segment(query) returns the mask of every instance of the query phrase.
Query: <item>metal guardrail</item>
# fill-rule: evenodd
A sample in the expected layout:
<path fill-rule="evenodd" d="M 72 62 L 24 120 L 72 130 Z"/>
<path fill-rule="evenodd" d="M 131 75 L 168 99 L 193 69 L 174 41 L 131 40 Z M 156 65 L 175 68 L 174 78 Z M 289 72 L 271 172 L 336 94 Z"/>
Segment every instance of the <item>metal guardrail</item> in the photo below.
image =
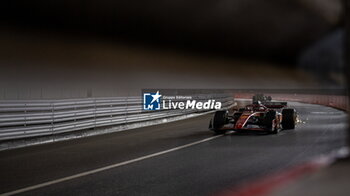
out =
<path fill-rule="evenodd" d="M 142 110 L 142 101 L 141 97 L 118 97 L 114 98 L 97 98 L 81 99 L 59 100 L 43 100 L 21 101 L 0 101 L 0 140 L 4 140 L 24 138 L 39 136 L 53 135 L 68 132 L 99 127 L 139 122 L 182 115 L 190 113 L 203 112 L 207 110 L 197 110 L 193 109 L 187 110 L 161 110 L 146 112 Z M 222 106 L 226 107 L 233 104 L 233 96 L 230 94 L 221 94 L 217 95 L 196 95 L 191 98 L 200 101 L 211 99 L 222 102 Z"/>

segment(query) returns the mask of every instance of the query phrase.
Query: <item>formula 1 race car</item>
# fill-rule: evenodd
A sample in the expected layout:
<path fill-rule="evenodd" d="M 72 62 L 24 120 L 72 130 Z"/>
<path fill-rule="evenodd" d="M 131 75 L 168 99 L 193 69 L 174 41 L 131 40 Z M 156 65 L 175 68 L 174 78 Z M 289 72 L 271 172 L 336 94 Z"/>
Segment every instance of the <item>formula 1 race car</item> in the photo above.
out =
<path fill-rule="evenodd" d="M 228 110 L 224 110 L 216 111 L 212 119 L 210 120 L 209 129 L 214 131 L 215 133 L 220 134 L 224 133 L 229 130 L 240 131 L 245 131 L 249 130 L 260 131 L 277 134 L 280 130 L 285 129 L 294 129 L 296 124 L 297 116 L 295 109 L 291 108 L 287 108 L 287 102 L 265 102 L 265 104 L 261 104 L 261 102 L 253 102 L 253 103 L 232 113 L 232 115 L 229 114 Z"/>

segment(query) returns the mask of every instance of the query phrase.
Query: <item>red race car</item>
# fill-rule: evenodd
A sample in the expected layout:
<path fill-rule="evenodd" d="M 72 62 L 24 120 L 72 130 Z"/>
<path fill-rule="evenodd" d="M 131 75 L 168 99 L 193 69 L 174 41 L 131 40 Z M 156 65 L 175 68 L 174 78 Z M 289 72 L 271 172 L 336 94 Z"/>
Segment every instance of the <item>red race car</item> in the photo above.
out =
<path fill-rule="evenodd" d="M 226 133 L 224 132 L 228 130 L 241 131 L 251 130 L 260 131 L 277 134 L 280 130 L 285 129 L 294 129 L 295 127 L 297 116 L 295 109 L 291 108 L 287 108 L 287 102 L 267 102 L 263 104 L 262 105 L 260 102 L 248 105 L 244 108 L 242 108 L 230 115 L 228 110 L 224 110 L 216 111 L 212 119 L 210 120 L 209 129 L 219 134 Z"/>

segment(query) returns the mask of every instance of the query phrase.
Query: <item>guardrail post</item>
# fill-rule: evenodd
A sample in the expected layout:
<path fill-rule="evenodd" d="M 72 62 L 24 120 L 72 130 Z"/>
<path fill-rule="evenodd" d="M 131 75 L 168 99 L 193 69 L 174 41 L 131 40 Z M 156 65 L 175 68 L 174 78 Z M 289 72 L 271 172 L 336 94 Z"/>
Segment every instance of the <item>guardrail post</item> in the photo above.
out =
<path fill-rule="evenodd" d="M 110 106 L 110 121 L 112 124 L 113 118 L 113 103 L 111 103 Z"/>
<path fill-rule="evenodd" d="M 52 119 L 51 124 L 51 134 L 54 135 L 54 110 L 55 110 L 54 106 L 54 102 L 51 102 L 51 115 Z"/>
<path fill-rule="evenodd" d="M 125 125 L 127 121 L 126 118 L 127 120 L 128 106 L 128 99 L 129 95 L 126 97 L 125 97 L 124 112 L 124 121 Z"/>
<path fill-rule="evenodd" d="M 25 104 L 24 111 L 24 121 L 25 119 L 24 123 L 24 127 L 26 127 L 27 123 L 27 105 L 25 102 L 24 106 Z"/>
<path fill-rule="evenodd" d="M 77 102 L 74 102 L 74 127 L 76 127 L 76 108 Z"/>
<path fill-rule="evenodd" d="M 96 127 L 96 109 L 97 111 L 96 102 L 96 97 L 94 100 L 94 130 Z"/>

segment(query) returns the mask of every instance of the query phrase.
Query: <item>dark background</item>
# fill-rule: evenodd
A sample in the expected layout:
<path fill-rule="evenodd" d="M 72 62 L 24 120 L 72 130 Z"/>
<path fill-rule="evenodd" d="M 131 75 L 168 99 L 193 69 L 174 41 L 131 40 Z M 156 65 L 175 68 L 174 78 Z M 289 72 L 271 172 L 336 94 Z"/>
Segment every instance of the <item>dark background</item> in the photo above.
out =
<path fill-rule="evenodd" d="M 154 0 L 150 1 L 134 0 L 123 0 L 119 1 L 105 0 L 96 1 L 92 0 L 66 0 L 58 1 L 52 0 L 42 1 L 38 0 L 26 1 L 13 0 L 2 3 L 1 19 L 2 25 L 26 29 L 47 30 L 69 34 L 88 34 L 98 36 L 108 36 L 112 38 L 125 39 L 129 41 L 153 43 L 182 48 L 208 51 L 220 54 L 225 53 L 231 56 L 255 57 L 276 60 L 289 60 L 293 61 L 302 49 L 324 37 L 335 29 L 343 24 L 342 2 L 338 0 L 322 0 L 318 1 L 308 0 L 270 0 L 264 1 L 254 0 L 250 1 L 238 0 L 215 0 L 195 1 L 173 0 L 168 1 Z"/>
<path fill-rule="evenodd" d="M 137 94 L 144 88 L 223 88 L 227 89 L 238 88 L 276 88 L 280 89 L 311 88 L 344 88 L 346 81 L 344 74 L 345 56 L 344 0 L 250 0 L 226 0 L 186 1 L 180 0 L 160 1 L 122 0 L 118 1 L 106 0 L 64 0 L 60 1 L 48 0 L 44 1 L 36 0 L 29 1 L 14 0 L 1 2 L 0 15 L 0 99 L 38 99 L 73 98 L 90 96 L 113 96 Z"/>

